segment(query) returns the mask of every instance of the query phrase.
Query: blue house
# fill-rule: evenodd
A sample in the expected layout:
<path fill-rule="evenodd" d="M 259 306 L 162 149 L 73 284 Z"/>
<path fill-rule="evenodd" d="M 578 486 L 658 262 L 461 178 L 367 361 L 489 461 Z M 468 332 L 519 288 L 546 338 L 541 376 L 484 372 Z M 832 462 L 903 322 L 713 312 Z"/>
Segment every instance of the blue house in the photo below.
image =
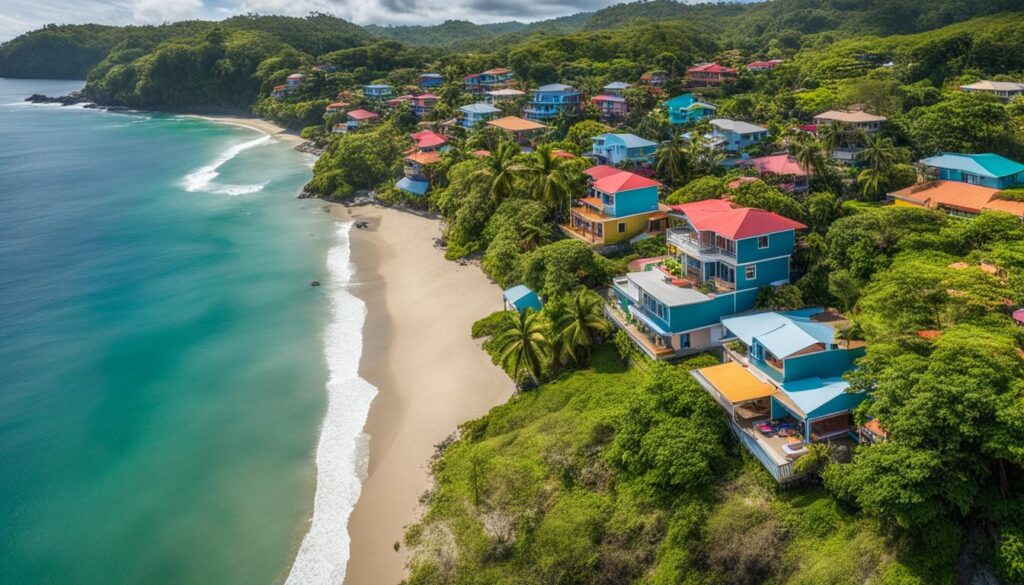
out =
<path fill-rule="evenodd" d="M 529 104 L 524 109 L 524 115 L 526 119 L 543 122 L 555 117 L 562 112 L 574 113 L 580 110 L 581 104 L 581 93 L 569 85 L 555 83 L 541 86 L 532 92 Z"/>
<path fill-rule="evenodd" d="M 363 86 L 363 96 L 370 99 L 380 99 L 392 97 L 393 91 L 391 85 L 382 84 L 372 84 Z"/>
<path fill-rule="evenodd" d="M 723 200 L 707 200 L 673 206 L 668 218 L 676 224 L 666 232 L 668 255 L 678 262 L 678 272 L 663 265 L 657 270 L 629 273 L 612 281 L 617 302 L 609 307 L 608 313 L 645 353 L 655 359 L 669 359 L 719 346 L 725 334 L 720 321 L 722 317 L 752 309 L 760 287 L 779 286 L 790 282 L 790 263 L 796 243 L 796 230 L 806 228 L 803 224 L 764 210 L 736 207 Z"/>
<path fill-rule="evenodd" d="M 630 133 L 606 133 L 593 138 L 591 155 L 603 164 L 617 165 L 623 162 L 638 164 L 645 163 L 649 164 L 653 162 L 653 157 L 658 145 L 654 142 L 645 139 Z"/>
<path fill-rule="evenodd" d="M 945 153 L 921 160 L 921 164 L 932 169 L 940 180 L 957 181 L 997 189 L 1005 189 L 1017 184 L 1024 184 L 1024 164 L 1014 161 L 993 153 L 975 154 Z"/>
<path fill-rule="evenodd" d="M 722 319 L 726 340 L 731 340 L 724 353 L 727 363 L 692 371 L 691 375 L 710 393 L 728 414 L 730 426 L 739 439 L 779 482 L 795 478 L 791 463 L 805 453 L 809 443 L 840 440 L 857 440 L 852 410 L 869 397 L 864 392 L 853 392 L 843 375 L 855 367 L 855 361 L 865 353 L 863 341 L 837 341 L 838 334 L 849 323 L 841 316 L 816 307 L 794 311 L 769 312 L 730 316 Z"/>
<path fill-rule="evenodd" d="M 666 106 L 671 124 L 676 125 L 694 123 L 704 118 L 714 115 L 717 109 L 714 105 L 698 100 L 692 93 L 687 93 L 670 99 L 666 101 Z"/>
<path fill-rule="evenodd" d="M 535 311 L 540 311 L 542 307 L 542 303 L 536 292 L 524 285 L 520 284 L 504 291 L 503 298 L 505 302 L 506 310 L 515 310 L 521 313 L 527 309 L 531 309 Z"/>
<path fill-rule="evenodd" d="M 717 118 L 710 121 L 712 128 L 712 143 L 719 144 L 726 152 L 736 153 L 759 143 L 769 137 L 769 129 L 750 123 L 721 118 Z"/>
<path fill-rule="evenodd" d="M 502 111 L 488 103 L 479 102 L 460 107 L 459 110 L 461 114 L 459 124 L 465 128 L 472 130 L 479 124 L 484 123 L 496 117 Z"/>
<path fill-rule="evenodd" d="M 420 75 L 417 79 L 417 85 L 422 89 L 427 89 L 441 86 L 444 82 L 443 74 L 428 72 Z"/>
<path fill-rule="evenodd" d="M 659 189 L 663 186 L 659 182 L 632 172 L 605 165 L 598 165 L 583 172 L 590 177 L 587 196 L 579 199 L 571 209 L 568 222 L 561 226 L 565 234 L 585 241 L 594 246 L 623 245 L 632 239 L 661 234 L 667 226 L 667 218 L 659 203 Z"/>

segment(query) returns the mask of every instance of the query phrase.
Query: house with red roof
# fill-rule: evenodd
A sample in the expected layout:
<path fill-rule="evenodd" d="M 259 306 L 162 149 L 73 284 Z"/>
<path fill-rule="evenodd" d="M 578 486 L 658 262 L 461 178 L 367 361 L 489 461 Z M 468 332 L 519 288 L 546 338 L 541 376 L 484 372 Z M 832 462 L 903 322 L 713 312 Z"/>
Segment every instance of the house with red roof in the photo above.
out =
<path fill-rule="evenodd" d="M 405 153 L 403 169 L 405 176 L 396 182 L 396 188 L 416 196 L 424 196 L 429 189 L 432 173 L 429 167 L 441 161 L 443 152 L 447 146 L 448 138 L 429 129 L 425 129 L 410 135 L 416 145 Z"/>
<path fill-rule="evenodd" d="M 493 68 L 477 74 L 472 74 L 463 78 L 464 89 L 469 92 L 476 94 L 483 94 L 493 90 L 500 89 L 504 87 L 513 80 L 514 74 L 510 69 L 500 68 Z"/>
<path fill-rule="evenodd" d="M 348 120 L 345 125 L 345 130 L 353 130 L 370 124 L 379 119 L 379 114 L 363 109 L 358 109 L 347 112 Z"/>
<path fill-rule="evenodd" d="M 659 190 L 663 185 L 653 179 L 606 165 L 599 165 L 584 171 L 588 178 L 588 186 L 586 196 L 578 199 L 575 206 L 571 207 L 569 221 L 561 228 L 566 235 L 584 240 L 595 246 L 622 244 L 633 239 L 662 234 L 669 223 L 667 216 L 659 201 Z"/>
<path fill-rule="evenodd" d="M 737 69 L 724 66 L 717 63 L 706 63 L 687 68 L 686 77 L 688 82 L 691 86 L 700 87 L 704 87 L 717 86 L 736 78 L 738 73 Z"/>
<path fill-rule="evenodd" d="M 422 117 L 430 113 L 441 97 L 431 93 L 425 93 L 419 95 L 411 96 L 409 102 L 413 113 L 420 117 Z"/>
<path fill-rule="evenodd" d="M 784 62 L 782 59 L 773 59 L 771 60 L 763 60 L 757 61 L 747 64 L 747 69 L 753 72 L 762 72 L 771 70 Z"/>
<path fill-rule="evenodd" d="M 790 263 L 796 244 L 796 231 L 807 227 L 800 223 L 769 211 L 735 206 L 728 201 L 714 199 L 672 206 L 667 213 L 672 226 L 666 232 L 668 255 L 678 262 L 678 269 L 663 266 L 659 269 L 631 273 L 614 279 L 612 290 L 616 299 L 607 312 L 643 351 L 655 359 L 668 359 L 702 351 L 720 345 L 725 333 L 720 319 L 725 316 L 751 310 L 760 289 L 767 286 L 781 286 L 790 282 Z"/>
<path fill-rule="evenodd" d="M 626 100 L 622 95 L 606 94 L 601 94 L 591 98 L 590 102 L 598 111 L 602 119 L 614 121 L 625 117 L 628 113 L 628 106 Z"/>
<path fill-rule="evenodd" d="M 757 172 L 760 177 L 773 183 L 782 191 L 797 194 L 804 193 L 809 190 L 809 178 L 810 172 L 802 166 L 796 158 L 786 152 L 767 156 L 740 160 L 736 164 L 742 166 L 750 166 Z"/>

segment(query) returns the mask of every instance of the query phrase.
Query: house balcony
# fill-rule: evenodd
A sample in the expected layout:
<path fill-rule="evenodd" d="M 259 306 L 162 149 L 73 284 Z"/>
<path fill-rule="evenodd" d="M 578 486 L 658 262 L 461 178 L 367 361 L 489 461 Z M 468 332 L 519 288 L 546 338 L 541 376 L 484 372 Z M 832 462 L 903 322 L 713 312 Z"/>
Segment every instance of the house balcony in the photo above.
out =
<path fill-rule="evenodd" d="M 639 349 L 654 360 L 666 360 L 681 357 L 695 352 L 687 348 L 677 350 L 670 346 L 666 338 L 653 332 L 647 330 L 634 319 L 627 316 L 622 310 L 613 291 L 618 290 L 629 296 L 624 286 L 619 286 L 617 282 L 613 289 L 609 289 L 608 301 L 605 305 L 605 314 L 613 323 L 616 327 L 626 332 Z"/>
<path fill-rule="evenodd" d="M 736 257 L 735 250 L 730 250 L 726 248 L 722 248 L 712 245 L 703 244 L 694 237 L 695 232 L 686 228 L 672 228 L 666 231 L 667 242 L 692 257 L 710 261 L 714 261 L 721 257 L 732 259 Z"/>

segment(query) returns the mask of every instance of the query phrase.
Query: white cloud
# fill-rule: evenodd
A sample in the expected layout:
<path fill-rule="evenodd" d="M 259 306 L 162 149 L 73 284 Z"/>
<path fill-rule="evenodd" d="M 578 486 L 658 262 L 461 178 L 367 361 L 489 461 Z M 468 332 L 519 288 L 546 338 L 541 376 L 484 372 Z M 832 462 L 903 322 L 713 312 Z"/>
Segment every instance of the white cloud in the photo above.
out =
<path fill-rule="evenodd" d="M 132 13 L 134 22 L 140 24 L 153 24 L 198 18 L 203 14 L 203 2 L 199 0 L 138 0 L 132 4 Z"/>

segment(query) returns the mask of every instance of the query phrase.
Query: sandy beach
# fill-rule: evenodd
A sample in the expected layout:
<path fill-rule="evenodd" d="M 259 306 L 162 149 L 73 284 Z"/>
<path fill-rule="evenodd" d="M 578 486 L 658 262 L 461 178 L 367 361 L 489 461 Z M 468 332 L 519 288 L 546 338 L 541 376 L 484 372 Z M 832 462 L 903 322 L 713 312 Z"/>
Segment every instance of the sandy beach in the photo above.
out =
<path fill-rule="evenodd" d="M 306 142 L 298 134 L 294 132 L 281 127 L 269 121 L 250 116 L 234 116 L 225 115 L 221 116 L 195 116 L 203 119 L 217 123 L 234 125 L 248 128 L 256 130 L 268 135 L 276 139 L 288 142 L 299 143 Z"/>
<path fill-rule="evenodd" d="M 436 446 L 454 431 L 460 423 L 482 416 L 491 408 L 507 400 L 513 390 L 511 380 L 493 364 L 470 334 L 472 322 L 502 307 L 501 290 L 475 266 L 462 266 L 444 259 L 443 252 L 431 244 L 439 232 L 438 221 L 406 212 L 377 207 L 335 208 L 338 217 L 369 220 L 369 228 L 351 231 L 351 259 L 356 268 L 354 291 L 367 305 L 360 375 L 378 388 L 364 431 L 371 437 L 368 473 L 348 526 L 352 541 L 345 585 L 395 585 L 405 576 L 406 550 L 395 551 L 394 543 L 402 541 L 405 527 L 418 519 L 418 498 L 429 486 L 428 464 Z"/>

